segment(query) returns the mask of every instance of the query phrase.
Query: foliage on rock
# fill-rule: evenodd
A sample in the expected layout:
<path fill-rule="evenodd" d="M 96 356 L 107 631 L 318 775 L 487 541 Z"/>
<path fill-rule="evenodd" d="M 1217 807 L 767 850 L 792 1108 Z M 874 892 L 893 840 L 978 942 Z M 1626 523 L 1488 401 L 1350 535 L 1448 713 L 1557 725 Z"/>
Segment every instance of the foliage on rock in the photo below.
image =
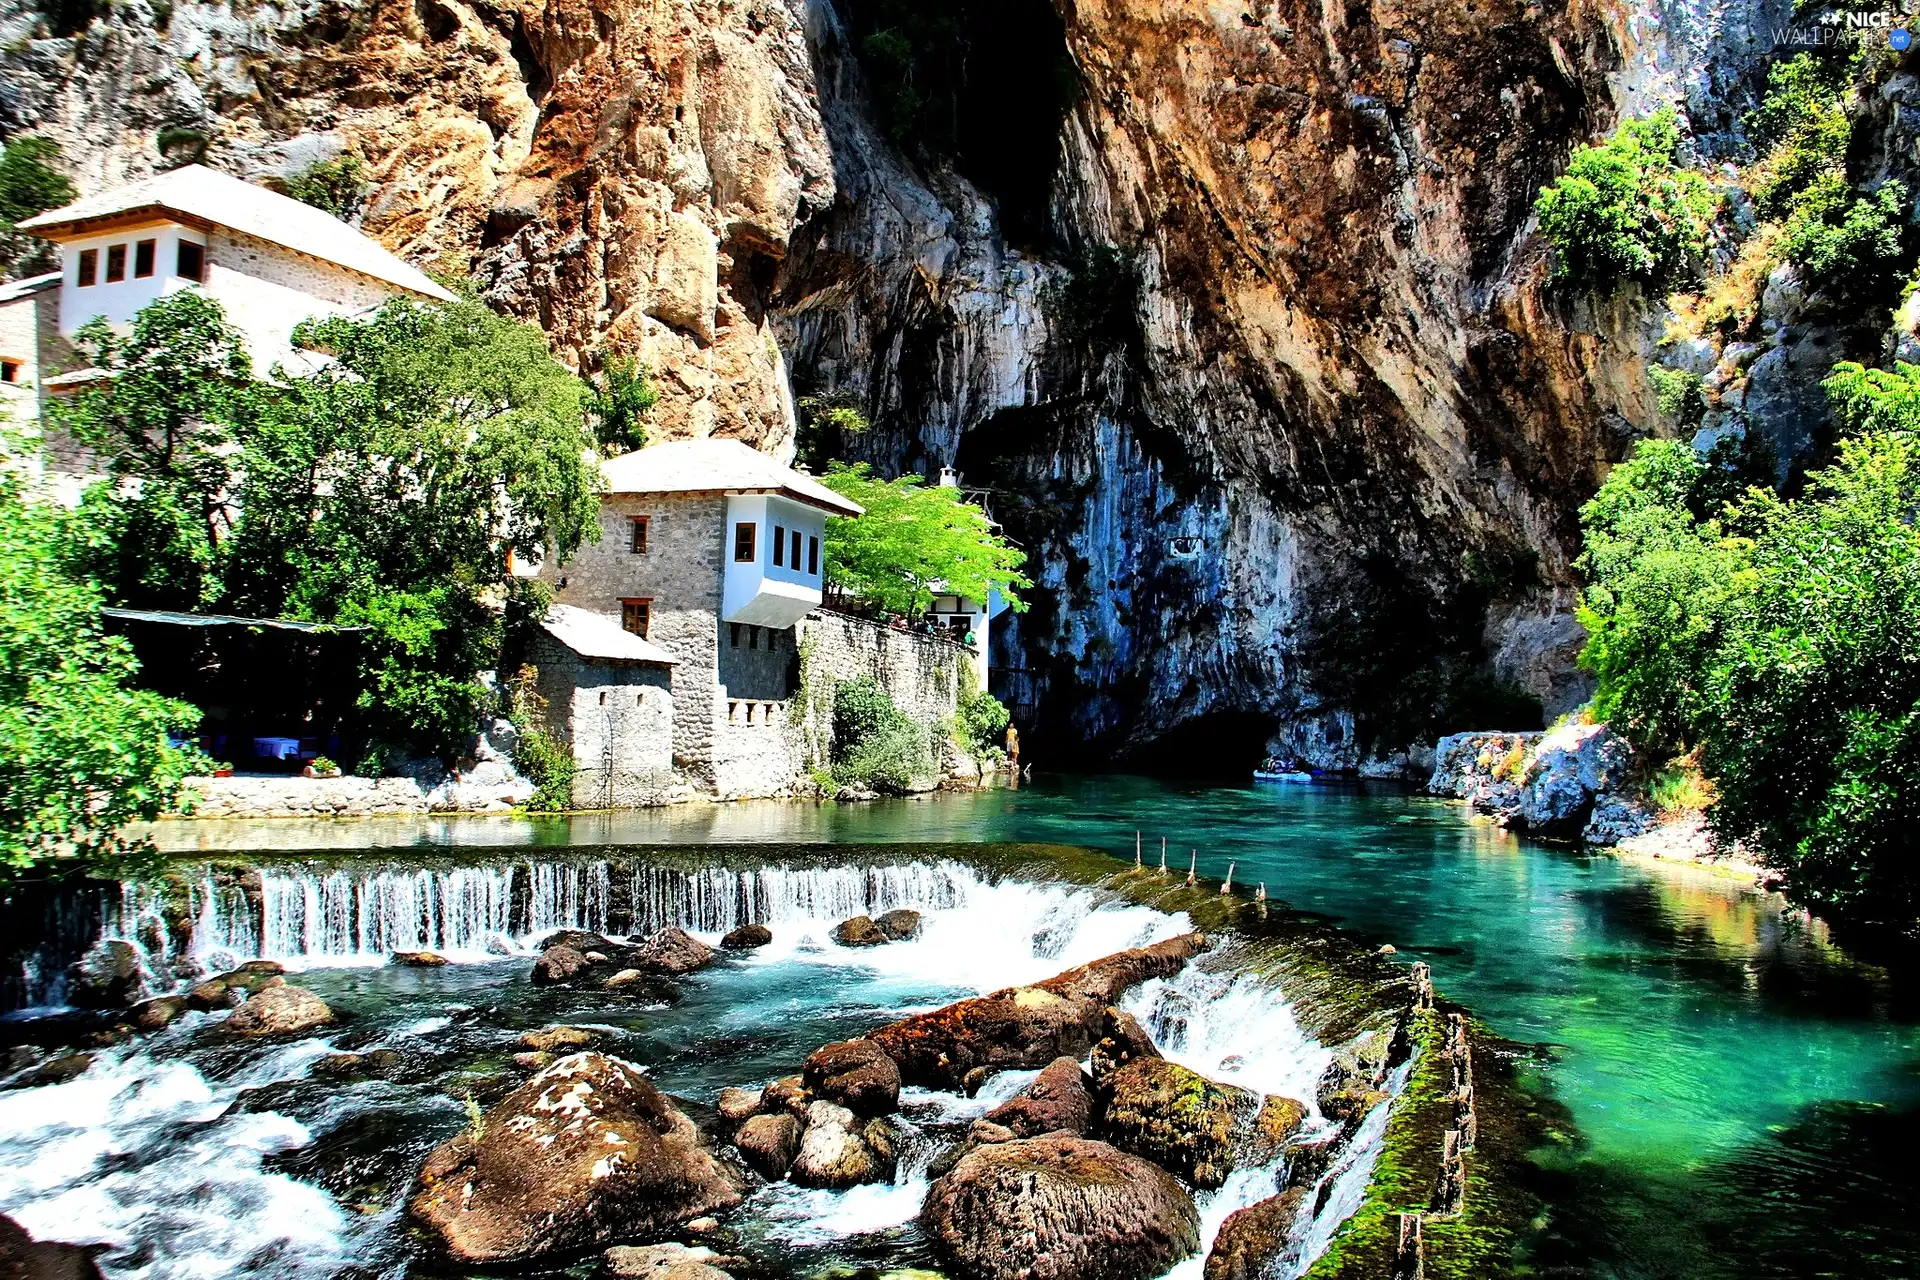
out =
<path fill-rule="evenodd" d="M 341 220 L 350 219 L 359 209 L 369 185 L 364 162 L 354 155 L 346 154 L 329 160 L 319 161 L 286 180 L 285 193 L 292 198 L 322 210 Z"/>
<path fill-rule="evenodd" d="M 1645 118 L 1625 121 L 1606 143 L 1576 149 L 1560 179 L 1542 189 L 1535 205 L 1541 231 L 1555 247 L 1555 278 L 1602 291 L 1632 279 L 1657 288 L 1685 275 L 1701 257 L 1717 200 L 1701 176 L 1683 167 L 1677 113 L 1669 106 Z"/>
<path fill-rule="evenodd" d="M 936 770 L 927 730 L 907 716 L 871 676 L 838 682 L 834 691 L 831 777 L 837 786 L 858 785 L 898 794 L 908 791 L 916 780 L 931 778 Z"/>
<path fill-rule="evenodd" d="M 51 164 L 60 159 L 60 148 L 51 138 L 22 136 L 0 147 L 0 279 L 33 274 L 38 271 L 55 269 L 56 261 L 48 243 L 17 233 L 15 224 L 38 213 L 71 202 L 77 194 L 71 182 Z"/>

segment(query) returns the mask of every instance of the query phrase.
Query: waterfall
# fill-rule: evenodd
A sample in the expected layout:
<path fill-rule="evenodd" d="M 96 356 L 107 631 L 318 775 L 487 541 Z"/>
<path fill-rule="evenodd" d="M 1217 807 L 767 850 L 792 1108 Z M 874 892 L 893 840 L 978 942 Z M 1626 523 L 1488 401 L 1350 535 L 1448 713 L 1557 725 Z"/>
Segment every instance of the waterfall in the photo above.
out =
<path fill-rule="evenodd" d="M 347 864 L 268 864 L 259 868 L 257 895 L 207 874 L 187 879 L 187 938 L 179 940 L 167 927 L 170 899 L 181 883 L 127 883 L 107 911 L 98 936 L 135 942 L 157 979 L 183 951 L 210 970 L 251 958 L 310 963 L 378 963 L 397 951 L 432 950 L 460 959 L 524 948 L 558 928 L 640 936 L 671 925 L 703 933 L 723 933 L 745 923 L 836 922 L 902 907 L 941 911 L 964 904 L 983 884 L 977 873 L 958 863 L 808 867 L 779 864 L 740 868 L 720 866 L 688 870 L 638 861 L 552 859 L 451 866 L 366 862 Z"/>

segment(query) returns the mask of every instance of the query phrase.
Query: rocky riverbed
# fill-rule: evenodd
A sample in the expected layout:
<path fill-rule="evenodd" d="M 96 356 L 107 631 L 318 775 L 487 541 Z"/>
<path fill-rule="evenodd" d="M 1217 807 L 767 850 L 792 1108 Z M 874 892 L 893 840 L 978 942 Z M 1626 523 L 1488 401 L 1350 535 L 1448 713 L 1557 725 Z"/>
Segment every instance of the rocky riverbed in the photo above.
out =
<path fill-rule="evenodd" d="M 9 1020 L 14 1072 L 0 1096 L 0 1206 L 34 1239 L 87 1247 L 106 1275 L 428 1275 L 475 1264 L 517 1275 L 673 1276 L 677 1280 L 820 1274 L 853 1265 L 932 1268 L 960 1278 L 1304 1275 L 1356 1209 L 1367 1221 L 1369 1175 L 1422 1044 L 1420 977 L 1272 904 L 1146 871 L 1123 874 L 1072 850 L 1022 847 L 961 861 L 943 849 L 863 865 L 825 864 L 817 851 L 760 849 L 732 864 L 717 852 L 621 851 L 609 859 L 532 863 L 489 883 L 482 867 L 354 859 L 177 865 L 169 879 L 122 890 L 129 908 L 66 979 L 67 1012 Z"/>

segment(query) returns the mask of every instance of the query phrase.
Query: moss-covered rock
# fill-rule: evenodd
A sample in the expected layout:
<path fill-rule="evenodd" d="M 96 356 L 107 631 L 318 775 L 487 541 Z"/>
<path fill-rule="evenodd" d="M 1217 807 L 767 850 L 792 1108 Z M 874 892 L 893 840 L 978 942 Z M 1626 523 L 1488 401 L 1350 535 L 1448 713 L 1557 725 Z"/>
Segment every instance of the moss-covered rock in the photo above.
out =
<path fill-rule="evenodd" d="M 1204 1266 L 1204 1280 L 1259 1280 L 1270 1273 L 1273 1265 L 1289 1244 L 1294 1223 L 1306 1205 L 1307 1189 L 1296 1188 L 1236 1211 L 1227 1218 L 1216 1235 Z"/>
<path fill-rule="evenodd" d="M 1100 1134 L 1119 1149 L 1149 1159 L 1204 1190 L 1220 1187 L 1236 1165 L 1260 1107 L 1259 1095 L 1237 1086 L 1216 1082 L 1166 1059 L 1150 1058 L 1128 1064 L 1106 1078 L 1100 1086 L 1106 1103 Z"/>

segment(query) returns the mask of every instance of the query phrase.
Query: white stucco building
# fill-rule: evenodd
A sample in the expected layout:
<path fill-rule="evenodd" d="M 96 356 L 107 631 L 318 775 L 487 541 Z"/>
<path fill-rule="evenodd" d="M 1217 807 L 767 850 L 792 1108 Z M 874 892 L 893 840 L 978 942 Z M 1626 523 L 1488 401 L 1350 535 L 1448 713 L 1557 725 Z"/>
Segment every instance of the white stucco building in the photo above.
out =
<path fill-rule="evenodd" d="M 165 294 L 193 288 L 220 302 L 229 322 L 243 334 L 257 374 L 268 375 L 277 364 L 296 369 L 312 357 L 291 347 L 291 332 L 302 320 L 365 313 L 397 295 L 451 301 L 449 291 L 357 230 L 316 208 L 200 165 L 189 165 L 25 219 L 18 228 L 59 245 L 61 271 L 0 287 L 0 400 L 17 416 L 37 417 L 45 397 L 99 376 L 79 367 L 70 339 L 96 317 L 125 328 L 142 308 Z M 56 444 L 50 462 L 57 471 L 63 464 Z"/>

